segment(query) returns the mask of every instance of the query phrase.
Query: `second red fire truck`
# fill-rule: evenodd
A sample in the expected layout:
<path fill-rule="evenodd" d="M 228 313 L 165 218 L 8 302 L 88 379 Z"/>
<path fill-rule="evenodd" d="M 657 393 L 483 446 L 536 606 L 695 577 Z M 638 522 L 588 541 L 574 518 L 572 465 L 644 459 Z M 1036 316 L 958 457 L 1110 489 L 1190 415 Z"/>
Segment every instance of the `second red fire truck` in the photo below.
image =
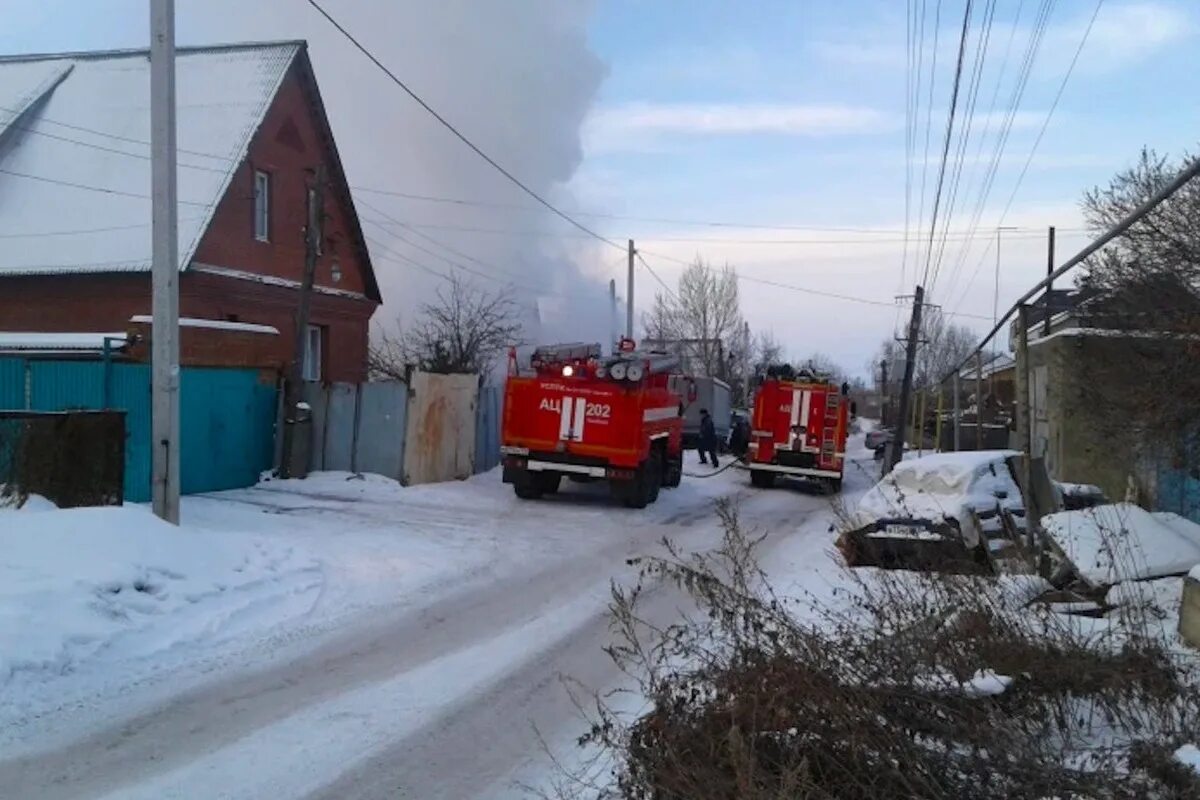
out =
<path fill-rule="evenodd" d="M 679 359 L 669 354 L 637 350 L 625 339 L 619 353 L 604 358 L 599 344 L 566 344 L 536 348 L 527 372 L 518 371 L 513 356 L 505 389 L 502 432 L 503 482 L 511 484 L 519 498 L 532 499 L 559 491 L 563 477 L 578 481 L 605 481 L 627 506 L 639 509 L 656 500 L 661 489 L 679 486 L 682 475 L 682 417 L 691 384 L 679 371 Z"/>
<path fill-rule="evenodd" d="M 775 367 L 767 371 L 756 391 L 747 464 L 754 487 L 770 488 L 781 474 L 820 482 L 833 491 L 840 490 L 843 476 L 850 407 L 850 400 L 836 384 L 805 370 L 797 372 L 788 367 Z"/>

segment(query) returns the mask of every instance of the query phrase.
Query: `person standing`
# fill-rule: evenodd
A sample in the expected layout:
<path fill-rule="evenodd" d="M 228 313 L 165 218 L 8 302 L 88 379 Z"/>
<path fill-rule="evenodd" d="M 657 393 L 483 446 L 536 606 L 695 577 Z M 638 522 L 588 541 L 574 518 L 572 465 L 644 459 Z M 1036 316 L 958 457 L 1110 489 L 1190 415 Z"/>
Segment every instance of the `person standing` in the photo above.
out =
<path fill-rule="evenodd" d="M 698 447 L 701 464 L 707 464 L 706 455 L 711 459 L 711 464 L 714 469 L 719 467 L 717 456 L 717 439 L 714 423 L 707 409 L 702 407 L 700 414 L 699 434 Z"/>

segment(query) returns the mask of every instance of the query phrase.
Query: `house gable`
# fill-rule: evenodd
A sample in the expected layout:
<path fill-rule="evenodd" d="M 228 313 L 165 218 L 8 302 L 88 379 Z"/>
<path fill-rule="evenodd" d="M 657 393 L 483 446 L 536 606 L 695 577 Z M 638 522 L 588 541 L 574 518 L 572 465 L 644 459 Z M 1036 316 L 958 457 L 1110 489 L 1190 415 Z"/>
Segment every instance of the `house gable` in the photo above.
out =
<path fill-rule="evenodd" d="M 381 299 L 351 196 L 306 52 L 301 50 L 290 66 L 249 145 L 246 157 L 235 171 L 194 254 L 192 266 L 201 269 L 208 267 L 297 282 L 303 278 L 305 255 L 304 231 L 307 221 L 307 192 L 319 163 L 325 163 L 327 171 L 324 230 L 325 248 L 316 265 L 315 284 L 319 289 L 359 295 L 378 304 Z M 267 241 L 255 236 L 255 192 L 257 172 L 269 176 Z"/>

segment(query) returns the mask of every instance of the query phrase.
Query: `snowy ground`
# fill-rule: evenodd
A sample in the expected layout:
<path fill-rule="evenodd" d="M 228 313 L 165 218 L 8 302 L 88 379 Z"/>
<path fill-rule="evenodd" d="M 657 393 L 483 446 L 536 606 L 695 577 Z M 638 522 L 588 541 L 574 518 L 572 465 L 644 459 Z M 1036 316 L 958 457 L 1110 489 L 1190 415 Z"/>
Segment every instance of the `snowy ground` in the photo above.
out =
<path fill-rule="evenodd" d="M 336 797 L 495 798 L 527 796 L 521 783 L 541 783 L 550 771 L 540 740 L 568 761 L 583 724 L 561 681 L 565 675 L 598 690 L 619 685 L 620 677 L 600 649 L 609 641 L 606 612 L 610 579 L 627 579 L 626 557 L 653 551 L 665 535 L 691 550 L 711 549 L 721 534 L 711 506 L 717 497 L 737 499 L 744 523 L 769 533 L 762 560 L 783 593 L 826 595 L 841 582 L 830 500 L 793 485 L 766 492 L 751 489 L 746 474 L 731 469 L 711 479 L 690 478 L 643 512 L 617 507 L 599 487 L 571 487 L 558 497 L 532 503 L 517 501 L 494 472 L 465 482 L 404 489 L 384 479 L 334 474 L 185 499 L 182 529 L 163 528 L 142 508 L 0 512 L 0 781 L 3 796 L 50 798 Z M 873 484 L 877 466 L 855 436 L 842 501 L 851 506 Z M 664 621 L 676 614 L 680 599 L 663 589 L 651 595 L 650 613 Z"/>

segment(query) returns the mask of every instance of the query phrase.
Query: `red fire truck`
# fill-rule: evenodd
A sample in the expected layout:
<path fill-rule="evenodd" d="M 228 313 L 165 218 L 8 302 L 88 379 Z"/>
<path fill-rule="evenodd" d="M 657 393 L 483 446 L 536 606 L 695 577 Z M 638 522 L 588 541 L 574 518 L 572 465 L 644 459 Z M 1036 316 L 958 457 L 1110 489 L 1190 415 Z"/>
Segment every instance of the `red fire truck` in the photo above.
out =
<path fill-rule="evenodd" d="M 821 482 L 834 491 L 840 490 L 843 474 L 850 401 L 834 383 L 807 371 L 796 372 L 788 368 L 771 368 L 756 390 L 747 464 L 754 487 L 770 488 L 778 475 L 789 475 Z"/>
<path fill-rule="evenodd" d="M 679 358 L 664 353 L 637 351 L 627 339 L 617 355 L 602 358 L 599 344 L 565 344 L 536 348 L 531 360 L 531 371 L 517 371 L 515 356 L 510 356 L 510 372 L 506 383 L 501 438 L 504 482 L 512 484 L 518 498 L 531 499 L 557 492 L 564 476 L 579 482 L 607 480 L 614 495 L 631 508 L 642 508 L 656 500 L 660 489 L 679 486 L 682 474 L 682 415 L 689 383 L 678 371 Z"/>

